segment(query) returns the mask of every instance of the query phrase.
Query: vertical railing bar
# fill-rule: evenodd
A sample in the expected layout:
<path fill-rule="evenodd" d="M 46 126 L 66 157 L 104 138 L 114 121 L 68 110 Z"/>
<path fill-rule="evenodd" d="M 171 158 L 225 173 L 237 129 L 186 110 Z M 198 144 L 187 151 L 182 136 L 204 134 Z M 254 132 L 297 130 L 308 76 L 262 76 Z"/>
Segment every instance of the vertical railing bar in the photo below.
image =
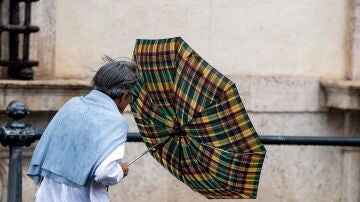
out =
<path fill-rule="evenodd" d="M 23 146 L 10 146 L 9 166 L 8 181 L 8 197 L 7 201 L 10 202 L 21 202 L 22 200 L 22 175 L 18 175 L 22 173 L 22 154 Z"/>
<path fill-rule="evenodd" d="M 26 32 L 24 33 L 23 48 L 23 60 L 28 60 L 29 58 L 29 46 L 30 36 L 30 32 Z M 25 1 L 25 20 L 24 24 L 26 27 L 30 25 L 31 21 L 31 1 Z"/>
<path fill-rule="evenodd" d="M 2 40 L 3 34 L 3 27 L 4 23 L 2 18 L 3 12 L 2 13 L 3 9 L 3 0 L 0 0 L 0 61 L 2 58 L 2 44 L 3 38 Z"/>
<path fill-rule="evenodd" d="M 18 33 L 14 32 L 10 32 L 9 41 L 9 59 L 10 61 L 19 59 L 18 58 L 19 50 L 18 44 L 19 42 Z M 20 22 L 19 10 L 19 6 L 18 1 L 12 0 L 10 2 L 10 20 L 9 24 L 14 25 L 18 25 Z"/>

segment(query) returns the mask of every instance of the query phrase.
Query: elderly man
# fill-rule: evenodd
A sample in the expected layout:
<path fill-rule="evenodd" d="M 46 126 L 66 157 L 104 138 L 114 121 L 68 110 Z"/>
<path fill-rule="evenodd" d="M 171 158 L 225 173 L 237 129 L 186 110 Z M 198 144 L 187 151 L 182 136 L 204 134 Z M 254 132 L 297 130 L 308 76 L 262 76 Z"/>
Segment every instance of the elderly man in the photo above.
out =
<path fill-rule="evenodd" d="M 37 184 L 41 184 L 36 193 L 36 202 L 66 202 L 109 201 L 107 187 L 119 183 L 128 173 L 127 163 L 122 162 L 126 138 L 128 130 L 128 124 L 121 114 L 129 103 L 132 91 L 138 79 L 137 67 L 135 63 L 124 61 L 115 61 L 106 56 L 106 63 L 96 73 L 92 81 L 93 90 L 85 96 L 72 98 L 59 110 L 47 127 L 35 149 L 27 175 Z"/>

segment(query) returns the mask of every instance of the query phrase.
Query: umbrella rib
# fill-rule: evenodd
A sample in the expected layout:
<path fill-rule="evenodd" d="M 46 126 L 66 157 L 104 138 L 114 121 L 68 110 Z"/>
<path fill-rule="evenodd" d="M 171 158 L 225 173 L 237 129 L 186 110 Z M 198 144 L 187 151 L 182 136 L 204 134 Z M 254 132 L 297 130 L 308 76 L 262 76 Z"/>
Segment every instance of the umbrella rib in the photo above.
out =
<path fill-rule="evenodd" d="M 182 151 L 181 138 L 183 137 L 179 136 L 179 160 L 178 165 L 179 177 L 184 183 L 184 180 L 181 169 L 181 163 L 182 155 Z"/>
<path fill-rule="evenodd" d="M 219 150 L 220 149 L 225 152 L 230 154 L 241 155 L 251 155 L 256 154 L 261 155 L 266 153 L 264 152 L 244 152 L 240 153 L 238 152 L 234 153 L 236 152 L 229 151 L 219 148 L 209 145 L 210 144 L 200 143 L 203 145 L 207 146 L 216 150 Z"/>

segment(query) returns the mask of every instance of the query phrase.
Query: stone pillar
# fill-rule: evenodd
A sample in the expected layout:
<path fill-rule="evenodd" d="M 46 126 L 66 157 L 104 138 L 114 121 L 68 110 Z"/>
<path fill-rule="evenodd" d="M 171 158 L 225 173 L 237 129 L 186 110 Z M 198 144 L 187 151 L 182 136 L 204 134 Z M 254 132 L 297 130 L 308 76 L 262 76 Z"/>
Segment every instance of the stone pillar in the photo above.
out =
<path fill-rule="evenodd" d="M 8 182 L 8 153 L 2 152 L 0 152 L 0 181 L 1 187 L 0 196 L 0 200 L 5 202 L 6 200 L 7 202 L 7 198 Z"/>
<path fill-rule="evenodd" d="M 342 197 L 342 201 L 347 202 L 355 202 L 360 201 L 360 148 L 344 148 L 343 151 L 343 178 Z M 360 119 L 360 112 L 356 111 L 346 111 L 345 114 L 345 125 L 344 130 L 345 128 L 344 134 L 345 136 L 360 137 L 360 127 L 359 123 Z"/>
<path fill-rule="evenodd" d="M 44 79 L 53 79 L 55 70 L 55 29 L 56 7 L 56 0 L 46 0 L 37 2 L 34 6 L 32 17 L 33 22 L 40 27 L 40 32 L 31 37 L 35 38 L 30 45 L 30 58 L 36 58 L 39 62 L 39 66 L 34 69 L 34 76 L 35 80 Z"/>
<path fill-rule="evenodd" d="M 353 0 L 352 7 L 352 19 L 350 27 L 352 27 L 351 37 L 352 39 L 350 55 L 350 66 L 349 70 L 347 77 L 351 80 L 360 80 L 360 0 Z"/>
<path fill-rule="evenodd" d="M 342 201 L 351 202 L 355 202 L 360 201 L 360 149 L 356 148 L 344 148 L 343 151 L 343 172 L 344 180 L 343 178 L 342 197 Z M 352 17 L 350 21 L 351 33 L 351 44 L 349 66 L 347 74 L 347 78 L 355 83 L 356 82 L 360 81 L 360 0 L 353 0 L 351 5 L 352 13 Z M 344 129 L 344 136 L 355 136 L 360 137 L 359 115 L 360 115 L 359 111 L 345 110 Z"/>

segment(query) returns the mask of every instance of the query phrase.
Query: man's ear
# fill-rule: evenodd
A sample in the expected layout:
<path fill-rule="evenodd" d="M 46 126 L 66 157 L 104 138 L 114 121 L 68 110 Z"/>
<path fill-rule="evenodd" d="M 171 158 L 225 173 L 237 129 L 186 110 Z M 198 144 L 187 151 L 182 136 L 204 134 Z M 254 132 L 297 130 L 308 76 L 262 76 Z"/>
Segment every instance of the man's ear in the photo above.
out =
<path fill-rule="evenodd" d="M 117 99 L 114 99 L 115 103 L 118 105 L 119 105 L 120 101 L 121 103 L 122 97 L 121 97 Z"/>
<path fill-rule="evenodd" d="M 130 99 L 128 98 L 132 95 L 129 93 L 125 93 L 121 96 L 120 101 L 124 101 L 128 99 Z"/>

